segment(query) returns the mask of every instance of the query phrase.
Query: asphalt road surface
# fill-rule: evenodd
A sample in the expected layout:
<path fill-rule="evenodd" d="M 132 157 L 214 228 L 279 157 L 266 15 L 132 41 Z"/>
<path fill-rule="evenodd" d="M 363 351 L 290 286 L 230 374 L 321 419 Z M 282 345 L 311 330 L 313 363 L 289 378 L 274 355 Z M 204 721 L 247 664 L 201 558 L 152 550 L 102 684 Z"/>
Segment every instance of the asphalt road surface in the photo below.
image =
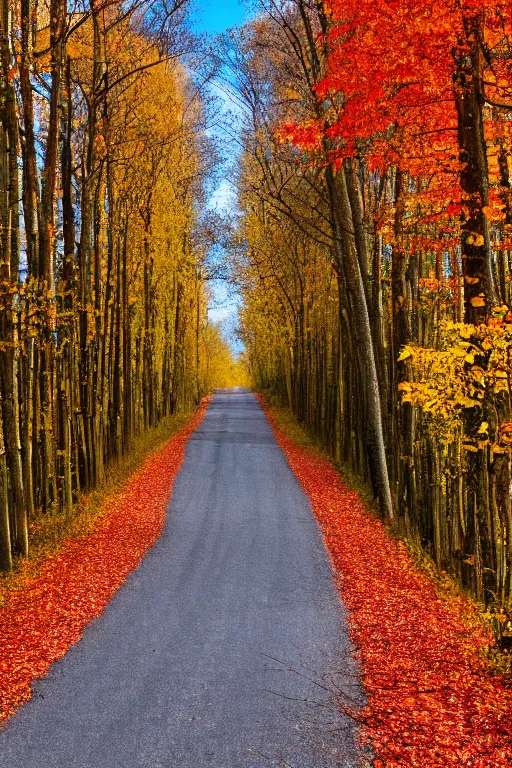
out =
<path fill-rule="evenodd" d="M 34 684 L 34 697 L 0 731 L 0 767 L 5 768 L 239 768 L 282 766 L 297 768 L 359 768 L 352 721 L 339 714 L 335 696 L 353 700 L 361 696 L 341 604 L 334 589 L 328 558 L 308 503 L 277 444 L 255 397 L 243 389 L 216 392 L 203 423 L 188 442 L 185 462 L 177 478 L 164 534 L 100 617 L 88 626 L 81 641 L 53 666 L 47 678 Z"/>

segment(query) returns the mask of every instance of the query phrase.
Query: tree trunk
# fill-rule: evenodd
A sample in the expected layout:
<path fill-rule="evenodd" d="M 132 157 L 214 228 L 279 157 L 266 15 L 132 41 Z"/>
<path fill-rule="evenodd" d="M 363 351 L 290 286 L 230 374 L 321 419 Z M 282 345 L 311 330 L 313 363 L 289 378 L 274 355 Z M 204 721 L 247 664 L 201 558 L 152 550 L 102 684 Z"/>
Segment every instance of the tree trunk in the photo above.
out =
<path fill-rule="evenodd" d="M 352 309 L 351 325 L 361 361 L 363 379 L 366 389 L 368 440 L 367 448 L 373 485 L 377 492 L 383 513 L 387 518 L 392 519 L 394 515 L 390 487 L 384 439 L 380 393 L 366 294 L 360 267 L 354 233 L 354 225 L 347 186 L 347 181 L 343 168 L 335 175 L 330 165 L 325 173 L 330 197 L 332 219 L 334 223 L 334 240 L 337 260 L 339 265 L 339 274 L 345 274 L 347 281 L 346 285 Z"/>
<path fill-rule="evenodd" d="M 467 323 L 478 324 L 485 321 L 493 307 L 498 305 L 499 299 L 494 272 L 489 223 L 485 210 L 489 203 L 489 191 L 487 153 L 484 129 L 484 89 L 482 81 L 482 55 L 481 22 L 477 17 L 466 21 L 466 31 L 470 52 L 457 64 L 455 98 L 458 117 L 458 134 L 462 167 L 460 179 L 468 211 L 462 224 L 462 257 L 464 285 L 465 319 Z"/>

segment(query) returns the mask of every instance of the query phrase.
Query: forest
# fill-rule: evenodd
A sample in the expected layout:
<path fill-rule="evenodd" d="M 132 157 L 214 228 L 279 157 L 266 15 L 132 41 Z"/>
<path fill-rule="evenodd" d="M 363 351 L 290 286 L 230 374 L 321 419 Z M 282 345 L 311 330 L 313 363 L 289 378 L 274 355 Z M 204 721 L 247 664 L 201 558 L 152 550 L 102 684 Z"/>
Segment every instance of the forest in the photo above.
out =
<path fill-rule="evenodd" d="M 273 0 L 240 37 L 225 35 L 218 55 L 243 116 L 243 147 L 237 177 L 241 212 L 231 244 L 233 278 L 243 294 L 240 328 L 254 385 L 281 398 L 345 471 L 371 488 L 385 520 L 400 535 L 415 543 L 487 608 L 487 614 L 504 644 L 511 641 L 512 558 L 511 455 L 512 315 L 512 5 L 504 0 L 329 0 L 318 2 Z"/>
<path fill-rule="evenodd" d="M 15 558 L 29 554 L 29 520 L 58 511 L 70 512 L 76 499 L 102 481 L 107 464 L 129 451 L 134 437 L 179 410 L 189 412 L 231 363 L 231 354 L 217 328 L 207 322 L 208 286 L 205 265 L 209 236 L 200 220 L 207 180 L 216 157 L 206 134 L 206 116 L 201 93 L 179 58 L 191 45 L 184 22 L 183 2 L 164 4 L 94 0 L 87 2 L 7 0 L 1 4 L 0 203 L 1 238 L 0 325 L 0 569 L 9 570 Z"/>
<path fill-rule="evenodd" d="M 210 251 L 216 239 L 226 245 L 224 272 L 241 297 L 239 333 L 253 386 L 276 394 L 320 441 L 338 465 L 371 488 L 382 515 L 400 533 L 416 543 L 486 607 L 498 633 L 506 634 L 512 591 L 512 357 L 512 9 L 505 0 L 374 0 L 317 2 L 277 0 L 259 6 L 253 21 L 216 39 L 203 80 L 214 74 L 236 106 L 231 126 L 241 144 L 234 175 L 239 209 L 221 229 L 203 216 L 217 152 L 208 133 L 208 105 L 183 56 L 197 45 L 186 24 L 186 3 L 122 3 L 115 0 L 37 3 L 4 1 L 1 18 L 0 212 L 2 240 L 0 319 L 0 565 L 4 571 L 29 550 L 29 520 L 52 510 L 71 510 L 76 499 L 102 481 L 108 463 L 129 451 L 133 438 L 178 410 L 190 410 L 233 367 L 232 354 L 218 328 L 208 323 Z"/>
<path fill-rule="evenodd" d="M 157 768 L 247 768 L 272 765 L 290 768 L 496 768 L 512 761 L 512 0 L 137 0 L 0 0 L 0 763 L 11 768 Z"/>
<path fill-rule="evenodd" d="M 506 633 L 512 595 L 512 357 L 512 10 L 505 0 L 272 1 L 260 4 L 252 22 L 219 37 L 206 55 L 190 33 L 185 2 L 51 1 L 4 0 L 1 17 L 0 211 L 2 240 L 0 319 L 0 565 L 4 571 L 29 550 L 29 520 L 56 510 L 71 511 L 77 498 L 100 483 L 110 462 L 129 451 L 134 437 L 177 411 L 188 411 L 233 369 L 232 353 L 218 328 L 208 322 L 212 244 L 224 243 L 223 273 L 240 296 L 239 333 L 253 386 L 279 396 L 343 469 L 370 487 L 384 518 L 485 604 L 499 634 Z M 239 208 L 224 224 L 206 217 L 207 191 L 218 157 L 208 129 L 209 108 L 201 86 L 214 76 L 235 105 L 230 127 L 240 145 L 233 174 Z M 193 51 L 208 62 L 197 77 L 184 60 Z"/>

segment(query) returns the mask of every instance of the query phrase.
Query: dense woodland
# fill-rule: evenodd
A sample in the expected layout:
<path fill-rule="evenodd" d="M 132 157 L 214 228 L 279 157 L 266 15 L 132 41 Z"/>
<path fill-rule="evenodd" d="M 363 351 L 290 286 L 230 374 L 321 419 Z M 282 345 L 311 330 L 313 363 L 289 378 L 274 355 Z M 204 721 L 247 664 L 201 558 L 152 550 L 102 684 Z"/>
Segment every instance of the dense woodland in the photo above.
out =
<path fill-rule="evenodd" d="M 200 91 L 178 59 L 188 46 L 183 0 L 169 3 L 63 0 L 5 0 L 1 3 L 0 198 L 1 246 L 0 327 L 0 569 L 9 570 L 15 557 L 28 554 L 30 520 L 35 516 L 71 510 L 76 498 L 102 481 L 107 463 L 129 450 L 134 436 L 178 410 L 190 410 L 210 388 L 220 366 L 229 364 L 229 352 L 218 331 L 207 323 L 208 290 L 204 271 L 208 237 L 201 234 L 199 218 L 214 154 L 205 135 L 206 119 Z"/>
<path fill-rule="evenodd" d="M 232 243 L 234 277 L 242 290 L 241 332 L 255 385 L 278 393 L 339 463 L 371 486 L 385 516 L 400 533 L 421 545 L 442 569 L 451 572 L 489 610 L 499 634 L 506 635 L 512 596 L 511 415 L 512 356 L 512 5 L 506 0 L 287 0 L 272 0 L 240 35 L 226 35 L 217 53 L 243 120 L 243 148 L 238 175 L 241 214 Z"/>
<path fill-rule="evenodd" d="M 1 223 L 0 340 L 0 567 L 5 570 L 29 550 L 29 521 L 36 516 L 71 510 L 76 499 L 102 481 L 108 463 L 130 450 L 134 437 L 178 410 L 190 410 L 215 384 L 228 382 L 233 357 L 217 328 L 207 324 L 209 249 L 214 240 L 229 242 L 229 277 L 241 293 L 240 333 L 254 386 L 277 393 L 341 465 L 373 489 L 385 519 L 424 550 L 489 609 L 498 633 L 508 633 L 512 592 L 512 160 L 512 6 L 504 0 L 262 0 L 253 22 L 216 40 L 207 65 L 195 79 L 184 62 L 198 43 L 187 31 L 187 1 L 158 2 L 2 0 L 0 18 L 0 219 Z M 242 144 L 236 176 L 240 208 L 230 235 L 203 220 L 207 186 L 217 159 L 210 138 L 202 87 L 214 72 L 221 89 L 235 104 L 235 141 Z"/>

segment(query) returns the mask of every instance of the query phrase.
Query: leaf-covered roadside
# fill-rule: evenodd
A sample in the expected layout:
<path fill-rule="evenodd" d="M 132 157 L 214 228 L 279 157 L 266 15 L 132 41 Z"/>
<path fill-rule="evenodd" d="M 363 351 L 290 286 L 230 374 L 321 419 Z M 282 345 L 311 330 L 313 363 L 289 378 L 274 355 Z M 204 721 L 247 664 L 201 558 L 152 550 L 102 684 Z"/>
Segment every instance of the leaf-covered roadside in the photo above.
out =
<path fill-rule="evenodd" d="M 309 498 L 315 515 L 320 525 L 335 569 L 342 598 L 348 609 L 351 635 L 356 647 L 368 700 L 363 712 L 351 713 L 361 721 L 363 739 L 371 742 L 375 755 L 374 768 L 446 768 L 450 766 L 465 766 L 473 768 L 498 768 L 512 763 L 512 689 L 502 678 L 490 675 L 487 661 L 480 652 L 493 641 L 478 619 L 470 603 L 461 597 L 448 600 L 437 591 L 433 583 L 413 565 L 405 546 L 391 538 L 380 521 L 364 507 L 358 495 L 347 488 L 338 473 L 328 461 L 295 443 L 280 431 L 268 405 L 261 399 L 262 405 L 291 468 Z"/>
<path fill-rule="evenodd" d="M 0 723 L 31 697 L 31 682 L 46 675 L 51 664 L 65 654 L 69 647 L 78 641 L 85 626 L 100 614 L 131 571 L 135 569 L 161 532 L 171 488 L 184 458 L 185 444 L 204 416 L 208 404 L 205 399 L 192 419 L 163 449 L 153 453 L 131 477 L 122 491 L 106 499 L 104 505 L 104 513 L 96 530 L 86 536 L 71 539 L 58 554 L 48 559 L 37 577 L 25 590 L 15 593 L 6 607 L 0 609 Z"/>

